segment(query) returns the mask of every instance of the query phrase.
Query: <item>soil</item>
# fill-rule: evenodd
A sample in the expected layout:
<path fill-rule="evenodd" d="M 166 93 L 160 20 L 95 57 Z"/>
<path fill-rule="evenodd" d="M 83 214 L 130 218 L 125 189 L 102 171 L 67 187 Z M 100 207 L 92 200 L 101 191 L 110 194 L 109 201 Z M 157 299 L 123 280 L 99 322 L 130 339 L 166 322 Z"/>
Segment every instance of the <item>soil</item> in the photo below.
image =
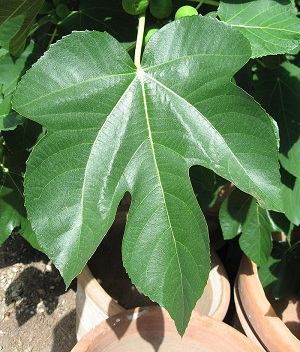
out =
<path fill-rule="evenodd" d="M 76 342 L 76 321 L 75 304 L 76 286 L 74 281 L 67 291 L 58 271 L 44 254 L 35 250 L 17 233 L 13 233 L 10 237 L 0 248 L 0 351 L 9 352 L 70 352 Z"/>

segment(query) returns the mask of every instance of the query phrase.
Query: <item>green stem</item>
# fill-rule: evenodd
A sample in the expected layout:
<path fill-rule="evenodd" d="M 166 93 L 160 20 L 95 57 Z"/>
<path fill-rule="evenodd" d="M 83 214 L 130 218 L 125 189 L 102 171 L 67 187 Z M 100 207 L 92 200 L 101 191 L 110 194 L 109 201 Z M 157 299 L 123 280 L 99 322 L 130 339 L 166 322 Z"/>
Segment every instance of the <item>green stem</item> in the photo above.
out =
<path fill-rule="evenodd" d="M 142 47 L 144 38 L 145 19 L 145 12 L 144 12 L 139 15 L 138 29 L 136 45 L 134 58 L 134 62 L 137 68 L 140 68 L 141 60 Z"/>
<path fill-rule="evenodd" d="M 52 44 L 54 40 L 56 35 L 57 35 L 57 28 L 56 26 L 52 34 L 52 35 L 48 44 L 48 48 L 47 48 L 48 50 L 51 44 Z"/>
<path fill-rule="evenodd" d="M 200 7 L 202 4 L 203 3 L 204 3 L 208 5 L 212 5 L 218 7 L 220 5 L 219 1 L 211 0 L 189 0 L 192 1 L 201 3 Z"/>
<path fill-rule="evenodd" d="M 288 251 L 292 251 L 296 249 L 296 247 L 300 245 L 300 240 L 299 240 L 293 244 L 288 250 Z"/>
<path fill-rule="evenodd" d="M 28 36 L 31 36 L 33 34 L 39 29 L 47 23 L 50 22 L 51 18 L 49 15 L 47 15 L 40 19 L 40 21 L 35 24 L 32 28 L 31 31 L 30 31 Z"/>
<path fill-rule="evenodd" d="M 219 7 L 220 4 L 219 1 L 209 0 L 205 0 L 204 3 L 209 5 L 213 5 L 214 6 Z"/>
<path fill-rule="evenodd" d="M 205 0 L 201 0 L 197 6 L 195 7 L 197 11 L 198 11 L 200 7 L 201 7 Z"/>

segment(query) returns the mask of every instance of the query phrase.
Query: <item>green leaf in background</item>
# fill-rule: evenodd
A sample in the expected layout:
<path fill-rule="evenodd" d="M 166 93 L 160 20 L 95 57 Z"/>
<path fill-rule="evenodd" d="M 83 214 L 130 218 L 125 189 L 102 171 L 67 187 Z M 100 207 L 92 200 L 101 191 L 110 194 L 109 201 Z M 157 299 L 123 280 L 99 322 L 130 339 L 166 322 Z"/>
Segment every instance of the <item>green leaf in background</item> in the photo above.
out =
<path fill-rule="evenodd" d="M 282 165 L 288 172 L 297 177 L 300 178 L 300 116 L 299 112 L 300 100 L 300 68 L 288 62 L 284 62 L 276 69 L 271 69 L 259 67 L 256 73 L 256 78 L 254 81 L 255 94 L 256 98 L 272 117 L 277 121 L 280 133 L 280 161 Z"/>
<path fill-rule="evenodd" d="M 262 265 L 258 268 L 258 274 L 262 285 L 266 291 L 270 290 L 274 284 L 276 284 L 278 277 L 278 272 L 281 259 L 284 253 L 288 248 L 289 246 L 287 242 L 280 242 L 274 241 L 273 246 L 272 254 L 269 258 L 267 262 Z"/>
<path fill-rule="evenodd" d="M 224 239 L 227 240 L 232 239 L 241 233 L 242 229 L 242 225 L 246 218 L 250 205 L 252 198 L 251 196 L 243 192 L 236 188 L 224 201 L 221 206 L 219 213 L 219 218 L 222 231 Z"/>
<path fill-rule="evenodd" d="M 284 210 L 287 217 L 293 224 L 300 225 L 300 141 L 299 137 L 300 133 L 300 117 L 298 112 L 300 104 L 300 68 L 288 62 L 283 62 L 278 68 L 270 69 L 263 67 L 259 67 L 256 73 L 256 77 L 254 84 L 256 98 L 267 111 L 278 123 L 280 134 L 280 161 L 283 167 L 288 172 L 282 171 Z"/>
<path fill-rule="evenodd" d="M 45 126 L 49 132 L 35 147 L 29 159 L 25 179 L 25 193 L 28 215 L 39 242 L 61 272 L 67 285 L 80 272 L 99 244 L 113 222 L 118 204 L 126 191 L 130 192 L 132 200 L 123 241 L 123 263 L 133 282 L 140 290 L 169 311 L 180 333 L 184 333 L 192 311 L 206 284 L 210 268 L 208 236 L 205 221 L 195 198 L 189 178 L 189 168 L 197 164 L 211 169 L 217 174 L 231 181 L 244 190 L 255 195 L 263 206 L 281 210 L 281 202 L 277 147 L 277 132 L 273 121 L 250 96 L 231 83 L 231 78 L 249 59 L 251 52 L 248 41 L 238 32 L 221 22 L 211 18 L 195 16 L 172 22 L 153 35 L 145 49 L 141 68 L 136 69 L 129 55 L 116 40 L 107 33 L 93 32 L 75 32 L 53 45 L 22 79 L 14 96 L 14 108 L 21 114 Z"/>
<path fill-rule="evenodd" d="M 9 236 L 14 228 L 18 227 L 26 218 L 26 212 L 24 207 L 23 190 L 23 178 L 18 167 L 20 163 L 20 159 L 23 160 L 24 165 L 29 153 L 17 153 L 14 158 L 4 157 L 2 158 L 0 173 L 0 211 L 1 215 L 0 220 L 0 243 L 4 242 Z M 5 148 L 3 144 L 1 148 Z"/>
<path fill-rule="evenodd" d="M 6 21 L 5 23 L 0 26 L 0 46 L 4 48 L 9 51 L 9 44 L 12 39 L 17 33 L 20 29 L 24 21 L 24 15 L 20 15 L 18 16 Z"/>
<path fill-rule="evenodd" d="M 44 0 L 0 0 L 0 29 L 4 30 L 8 27 L 10 29 L 13 22 L 15 30 L 20 23 L 20 16 L 24 16 L 24 20 L 19 30 L 9 43 L 9 50 L 12 55 L 17 57 L 20 56 L 24 49 L 26 41 L 31 29 L 34 20 Z M 8 39 L 4 36 L 4 40 Z"/>
<path fill-rule="evenodd" d="M 246 255 L 258 265 L 260 265 L 266 262 L 272 250 L 271 232 L 276 230 L 275 225 L 270 216 L 268 211 L 258 206 L 254 198 L 244 193 L 237 189 L 235 189 L 223 203 L 220 209 L 219 217 L 224 239 L 231 239 L 240 234 L 239 243 L 241 248 Z"/>
<path fill-rule="evenodd" d="M 91 30 L 106 31 L 119 41 L 122 42 L 131 42 L 136 40 L 137 17 L 127 14 L 123 9 L 121 0 L 81 0 L 80 2 L 78 11 L 73 12 L 58 25 L 58 32 L 60 36 L 68 34 L 75 30 Z"/>
<path fill-rule="evenodd" d="M 12 95 L 22 74 L 27 66 L 28 60 L 34 49 L 34 43 L 30 42 L 27 46 L 22 54 L 18 58 L 14 58 L 8 53 L 0 58 L 0 130 L 9 130 L 13 129 L 24 122 L 24 118 L 19 115 L 15 112 L 11 110 L 11 103 Z"/>
<path fill-rule="evenodd" d="M 0 150 L 0 204 L 0 243 L 4 242 L 15 228 L 20 228 L 20 233 L 24 233 L 24 237 L 36 248 L 39 249 L 33 234 L 28 223 L 26 212 L 24 205 L 23 186 L 23 177 L 25 169 L 25 163 L 29 155 L 29 150 L 36 141 L 37 137 L 41 132 L 41 127 L 34 122 L 27 120 L 22 126 L 18 126 L 14 131 L 2 132 Z"/>
<path fill-rule="evenodd" d="M 283 169 L 281 171 L 282 176 L 283 190 L 283 203 L 286 217 L 290 220 L 293 224 L 298 225 L 300 224 L 300 179 L 295 177 Z"/>
<path fill-rule="evenodd" d="M 258 271 L 259 277 L 265 290 L 271 290 L 275 299 L 280 299 L 290 293 L 294 293 L 298 292 L 300 285 L 300 269 L 299 254 L 289 246 L 288 242 L 276 242 L 275 240 L 273 250 L 268 262 L 261 266 Z"/>
<path fill-rule="evenodd" d="M 204 213 L 208 208 L 212 207 L 216 200 L 220 189 L 227 181 L 215 174 L 212 170 L 199 166 L 195 166 L 190 169 L 190 176 L 194 192 L 200 206 Z"/>
<path fill-rule="evenodd" d="M 295 16 L 294 6 L 290 0 L 221 0 L 218 10 L 218 14 L 219 18 L 239 31 L 248 39 L 251 44 L 253 58 L 276 54 L 288 53 L 299 44 L 300 36 L 300 20 Z"/>
<path fill-rule="evenodd" d="M 242 232 L 239 241 L 240 246 L 244 253 L 259 266 L 266 262 L 271 254 L 272 246 L 272 239 L 271 234 L 274 230 L 272 221 L 270 218 L 268 211 L 258 206 L 254 198 L 253 197 L 245 220 L 242 226 Z"/>

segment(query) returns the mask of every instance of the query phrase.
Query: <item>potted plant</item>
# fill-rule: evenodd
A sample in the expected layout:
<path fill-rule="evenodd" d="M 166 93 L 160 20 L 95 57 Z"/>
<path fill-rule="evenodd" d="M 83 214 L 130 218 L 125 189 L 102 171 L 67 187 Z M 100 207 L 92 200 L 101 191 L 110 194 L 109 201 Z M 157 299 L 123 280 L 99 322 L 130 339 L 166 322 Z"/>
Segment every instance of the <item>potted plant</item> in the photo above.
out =
<path fill-rule="evenodd" d="M 2 18 L 2 55 L 9 58 L 21 55 L 29 37 L 29 45 L 38 45 L 42 55 L 31 68 L 20 71 L 17 80 L 21 79 L 16 89 L 6 93 L 9 111 L 2 118 L 2 129 L 11 128 L 4 133 L 14 135 L 18 125 L 33 121 L 44 127 L 26 162 L 24 198 L 29 220 L 39 245 L 59 269 L 67 285 L 80 273 L 113 223 L 118 205 L 127 191 L 132 197 L 122 245 L 123 263 L 131 279 L 138 289 L 169 311 L 180 334 L 184 333 L 195 305 L 206 285 L 210 269 L 209 237 L 205 218 L 198 203 L 204 208 L 213 200 L 212 196 L 224 180 L 230 181 L 239 189 L 253 197 L 262 209 L 283 212 L 278 158 L 279 136 L 276 122 L 247 91 L 250 64 L 265 56 L 289 53 L 297 46 L 300 29 L 294 3 L 265 0 L 253 1 L 198 1 L 193 8 L 180 8 L 194 3 L 178 1 L 77 1 L 37 1 L 34 6 L 25 1 L 20 5 L 17 0 L 5 5 L 7 15 Z M 148 39 L 144 28 L 159 29 Z M 2 162 L 2 171 L 8 176 L 13 172 Z M 192 188 L 189 172 L 194 180 Z M 13 223 L 20 225 L 20 218 Z"/>

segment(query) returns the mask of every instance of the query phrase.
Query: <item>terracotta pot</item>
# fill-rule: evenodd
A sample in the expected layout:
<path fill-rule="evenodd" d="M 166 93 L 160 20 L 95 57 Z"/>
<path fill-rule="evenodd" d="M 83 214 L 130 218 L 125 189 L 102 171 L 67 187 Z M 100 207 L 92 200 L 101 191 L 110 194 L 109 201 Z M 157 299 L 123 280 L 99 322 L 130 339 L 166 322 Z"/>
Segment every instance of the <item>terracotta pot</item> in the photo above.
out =
<path fill-rule="evenodd" d="M 235 284 L 234 291 L 234 297 L 237 313 L 242 327 L 247 336 L 259 346 L 270 352 L 300 352 L 300 303 L 295 295 L 276 301 L 270 298 L 268 299 L 258 277 L 257 266 L 250 260 L 244 256 L 241 262 Z"/>
<path fill-rule="evenodd" d="M 103 281 L 101 286 L 94 276 L 92 267 L 86 266 L 77 278 L 76 312 L 77 314 L 77 339 L 79 340 L 90 330 L 107 318 L 122 311 L 139 306 L 148 306 L 154 304 L 148 298 L 140 294 L 132 285 L 128 278 L 124 278 L 125 272 L 123 267 L 124 272 L 118 270 L 117 273 L 108 273 L 108 280 L 111 280 L 110 285 L 104 285 Z M 212 249 L 211 254 L 211 269 L 208 282 L 204 292 L 197 304 L 195 309 L 203 314 L 215 317 L 216 319 L 223 320 L 227 311 L 230 299 L 230 286 L 225 269 L 216 253 Z M 106 265 L 103 271 L 110 270 L 117 262 L 118 266 L 122 266 L 121 258 L 107 262 L 110 258 L 100 263 L 96 259 L 89 264 L 102 268 Z M 124 213 L 119 213 L 113 228 L 112 229 L 114 239 L 119 238 L 115 234 L 123 229 L 117 225 L 124 224 Z M 121 300 L 120 293 L 113 292 L 115 300 L 112 298 L 113 294 L 105 291 L 105 286 L 109 286 L 116 292 L 116 287 L 120 287 L 120 291 L 126 291 Z M 118 243 L 112 243 L 108 237 L 108 245 L 114 247 L 118 247 Z M 127 303 L 123 305 L 117 303 L 116 299 Z M 108 252 L 109 248 L 105 247 L 104 252 Z M 118 281 L 119 276 L 124 277 Z"/>
<path fill-rule="evenodd" d="M 164 352 L 220 352 L 234 352 L 238 351 L 249 352 L 259 352 L 260 350 L 256 345 L 245 336 L 226 324 L 216 319 L 193 312 L 190 322 L 182 339 L 176 329 L 173 321 L 165 310 L 157 306 L 153 307 L 136 308 L 116 315 L 108 319 L 91 331 L 73 348 L 71 352 L 101 352 L 105 351 L 116 352 L 141 352 L 155 351 Z"/>

